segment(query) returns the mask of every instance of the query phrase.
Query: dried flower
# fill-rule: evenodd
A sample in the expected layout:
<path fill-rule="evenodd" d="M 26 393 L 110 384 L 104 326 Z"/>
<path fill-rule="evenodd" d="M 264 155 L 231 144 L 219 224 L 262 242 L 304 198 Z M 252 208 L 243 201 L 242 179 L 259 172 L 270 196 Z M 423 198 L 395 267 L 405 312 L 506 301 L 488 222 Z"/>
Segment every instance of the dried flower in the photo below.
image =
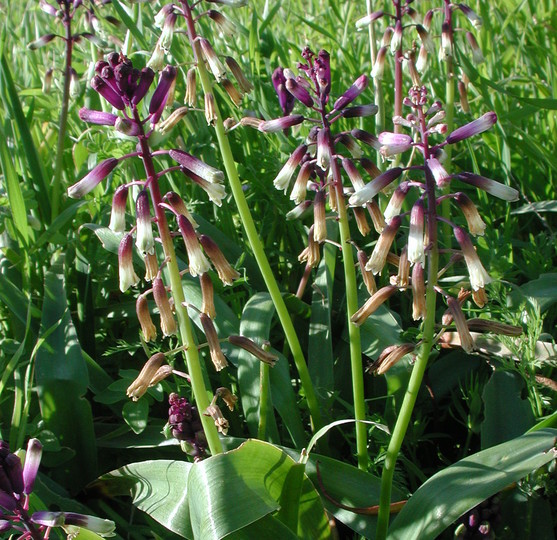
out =
<path fill-rule="evenodd" d="M 357 326 L 361 326 L 367 319 L 374 312 L 389 298 L 397 291 L 397 286 L 388 285 L 380 289 L 376 292 L 365 302 L 361 308 L 352 315 L 351 322 Z"/>
<path fill-rule="evenodd" d="M 473 290 L 477 291 L 492 280 L 482 265 L 480 260 L 466 232 L 461 227 L 454 227 L 454 234 L 462 250 L 468 270 L 470 278 L 470 284 Z"/>
<path fill-rule="evenodd" d="M 152 287 L 154 299 L 159 311 L 161 328 L 163 335 L 168 336 L 175 334 L 177 330 L 177 326 L 172 311 L 164 283 L 160 277 L 156 277 L 153 281 L 153 287 Z"/>
<path fill-rule="evenodd" d="M 413 320 L 417 320 L 424 319 L 426 314 L 426 298 L 424 278 L 424 271 L 421 262 L 417 262 L 413 267 L 411 285 L 412 283 L 412 289 L 413 305 L 412 314 Z"/>
<path fill-rule="evenodd" d="M 226 404 L 229 410 L 232 411 L 234 410 L 238 397 L 231 392 L 228 388 L 223 387 L 219 387 L 216 391 L 215 395 L 220 397 Z"/>
<path fill-rule="evenodd" d="M 368 262 L 366 265 L 366 269 L 376 274 L 380 272 L 384 266 L 387 258 L 388 253 L 401 223 L 401 220 L 399 216 L 395 216 L 387 225 L 381 234 L 379 238 Z"/>
<path fill-rule="evenodd" d="M 215 327 L 211 318 L 204 313 L 200 313 L 200 320 L 209 346 L 210 356 L 216 371 L 220 371 L 229 365 L 222 351 Z"/>
<path fill-rule="evenodd" d="M 228 341 L 233 345 L 242 348 L 257 358 L 264 363 L 273 367 L 278 359 L 278 356 L 260 347 L 252 340 L 243 336 L 232 335 L 228 337 Z"/>
<path fill-rule="evenodd" d="M 158 370 L 166 360 L 164 353 L 156 353 L 148 359 L 138 376 L 128 388 L 126 394 L 134 401 L 136 401 L 143 396 L 149 387 L 153 385 L 150 383 Z"/>
<path fill-rule="evenodd" d="M 223 415 L 222 412 L 218 406 L 214 404 L 210 404 L 204 412 L 204 416 L 210 416 L 214 421 L 216 426 L 219 433 L 226 435 L 228 431 L 229 427 L 229 423 Z"/>
<path fill-rule="evenodd" d="M 200 235 L 199 240 L 202 246 L 218 274 L 219 278 L 224 285 L 232 285 L 234 280 L 239 278 L 240 274 L 231 266 L 218 246 L 208 235 Z"/>
<path fill-rule="evenodd" d="M 136 314 L 142 330 L 143 336 L 145 341 L 148 342 L 155 339 L 157 333 L 156 328 L 152 321 L 146 297 L 143 295 L 139 295 L 136 302 Z"/>

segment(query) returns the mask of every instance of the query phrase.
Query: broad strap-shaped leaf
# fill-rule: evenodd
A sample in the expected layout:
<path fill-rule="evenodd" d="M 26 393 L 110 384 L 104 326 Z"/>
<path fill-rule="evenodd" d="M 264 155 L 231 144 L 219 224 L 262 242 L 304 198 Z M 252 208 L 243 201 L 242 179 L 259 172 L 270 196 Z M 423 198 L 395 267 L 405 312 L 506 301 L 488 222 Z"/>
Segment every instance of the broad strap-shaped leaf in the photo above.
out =
<path fill-rule="evenodd" d="M 557 455 L 555 447 L 557 435 L 557 429 L 543 429 L 517 438 L 467 457 L 439 472 L 422 485 L 415 493 L 392 524 L 388 535 L 389 540 L 432 540 L 460 516 L 484 500 L 554 459 Z"/>
<path fill-rule="evenodd" d="M 300 486 L 299 465 L 282 450 L 273 445 L 257 440 L 248 440 L 237 449 L 217 455 L 196 464 L 191 470 L 188 480 L 188 488 L 191 520 L 194 537 L 205 540 L 218 540 L 278 511 L 277 519 L 285 518 L 286 524 L 293 524 L 291 517 L 298 514 L 296 533 L 298 537 L 317 540 L 331 537 L 328 522 L 320 497 L 308 478 L 304 474 Z M 284 508 L 286 504 L 298 506 Z"/>
<path fill-rule="evenodd" d="M 88 385 L 88 371 L 70 314 L 66 293 L 64 274 L 64 255 L 59 253 L 45 277 L 45 293 L 41 323 L 40 338 L 41 342 L 36 357 L 35 376 L 40 406 L 45 428 L 55 434 L 62 446 L 71 449 L 76 456 L 55 472 L 55 476 L 76 491 L 83 487 L 87 482 L 96 477 L 96 446 L 90 405 L 84 398 Z"/>

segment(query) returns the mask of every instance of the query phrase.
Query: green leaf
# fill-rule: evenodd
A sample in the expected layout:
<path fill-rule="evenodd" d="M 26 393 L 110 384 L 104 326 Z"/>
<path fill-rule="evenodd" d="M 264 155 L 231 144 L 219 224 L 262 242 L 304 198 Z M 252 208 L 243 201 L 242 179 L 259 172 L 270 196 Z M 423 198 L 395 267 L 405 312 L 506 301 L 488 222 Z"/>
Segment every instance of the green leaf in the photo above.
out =
<path fill-rule="evenodd" d="M 190 523 L 188 499 L 188 477 L 193 465 L 185 461 L 163 460 L 151 460 L 127 465 L 100 477 L 96 484 L 105 490 L 113 496 L 124 495 L 131 495 L 135 506 L 149 515 L 168 529 L 185 538 L 193 539 L 193 534 Z"/>
<path fill-rule="evenodd" d="M 393 522 L 388 535 L 388 540 L 432 540 L 460 516 L 484 500 L 554 459 L 556 455 L 555 448 L 557 430 L 545 429 L 524 435 L 515 439 L 477 453 L 461 460 L 433 476 L 417 490 Z"/>
<path fill-rule="evenodd" d="M 331 304 L 333 280 L 336 257 L 336 252 L 332 245 L 325 245 L 323 251 L 323 258 L 318 268 L 313 287 L 311 314 L 308 342 L 308 368 L 312 381 L 323 405 L 328 397 L 328 393 L 333 391 L 334 387 L 333 362 L 334 364 L 331 325 Z"/>
<path fill-rule="evenodd" d="M 56 479 L 69 486 L 76 491 L 96 476 L 96 448 L 90 404 L 83 398 L 88 388 L 88 372 L 71 318 L 67 301 L 64 274 L 64 255 L 57 255 L 45 278 L 45 293 L 41 323 L 40 335 L 43 340 L 37 352 L 35 370 L 36 384 L 44 427 L 54 433 L 62 446 L 70 448 L 75 453 L 75 457 L 55 472 Z"/>
<path fill-rule="evenodd" d="M 518 306 L 526 297 L 534 298 L 539 304 L 542 313 L 548 309 L 557 299 L 557 273 L 542 274 L 540 277 L 525 284 L 516 289 L 510 294 L 509 299 L 512 306 Z"/>
<path fill-rule="evenodd" d="M 557 212 L 557 200 L 546 200 L 544 201 L 539 201 L 530 203 L 513 210 L 511 212 L 513 215 L 529 213 L 546 212 Z"/>
<path fill-rule="evenodd" d="M 4 177 L 8 201 L 8 207 L 13 219 L 15 227 L 20 234 L 23 241 L 23 248 L 28 245 L 30 236 L 33 236 L 32 230 L 28 227 L 26 208 L 18 177 L 10 153 L 6 144 L 6 136 L 0 126 L 0 164 Z"/>
<path fill-rule="evenodd" d="M 137 401 L 127 401 L 123 407 L 122 414 L 124 420 L 136 434 L 142 433 L 147 426 L 149 411 L 148 399 L 141 399 Z"/>
<path fill-rule="evenodd" d="M 273 404 L 281 416 L 296 446 L 304 446 L 306 438 L 300 418 L 300 414 L 295 405 L 296 399 L 292 388 L 287 360 L 282 355 L 278 355 L 279 359 L 275 366 L 270 370 L 271 392 Z M 240 350 L 238 354 L 238 380 L 240 388 L 241 403 L 251 435 L 256 435 L 259 421 L 259 381 L 260 373 L 259 360 L 246 351 Z M 244 308 L 240 325 L 240 331 L 241 335 L 257 340 L 265 339 L 269 337 L 271 322 L 275 312 L 269 293 L 258 293 L 250 298 Z M 269 416 L 267 426 L 268 433 L 274 440 L 278 440 L 278 432 L 273 416 Z"/>
<path fill-rule="evenodd" d="M 534 415 L 529 401 L 521 397 L 524 383 L 518 374 L 510 371 L 495 370 L 485 387 L 482 396 L 484 407 L 484 420 L 481 426 L 481 444 L 483 449 L 505 442 L 521 435 L 534 425 Z"/>
<path fill-rule="evenodd" d="M 188 493 L 195 493 L 195 497 L 189 498 L 192 526 L 195 538 L 201 538 L 205 540 L 217 540 L 279 510 L 280 506 L 279 501 L 284 501 L 290 495 L 295 496 L 290 490 L 300 490 L 296 482 L 290 482 L 299 472 L 293 473 L 294 477 L 288 476 L 297 463 L 282 450 L 268 443 L 255 440 L 248 440 L 237 449 L 229 452 L 217 455 L 198 463 L 192 468 L 188 481 Z M 322 503 L 311 482 L 304 476 L 299 496 L 297 533 L 299 537 L 317 539 L 330 537 L 330 531 Z"/>

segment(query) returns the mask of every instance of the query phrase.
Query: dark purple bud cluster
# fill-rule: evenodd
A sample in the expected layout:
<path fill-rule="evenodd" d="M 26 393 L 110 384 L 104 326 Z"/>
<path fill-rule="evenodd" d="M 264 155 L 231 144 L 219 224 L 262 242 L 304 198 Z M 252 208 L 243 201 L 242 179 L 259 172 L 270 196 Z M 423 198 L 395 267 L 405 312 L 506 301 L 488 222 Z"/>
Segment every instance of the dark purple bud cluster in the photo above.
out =
<path fill-rule="evenodd" d="M 460 523 L 456 529 L 453 537 L 458 540 L 489 540 L 495 538 L 494 527 L 501 521 L 501 514 L 500 495 L 495 495 L 474 508 L 465 514 L 459 519 Z"/>
<path fill-rule="evenodd" d="M 202 457 L 205 453 L 207 443 L 204 434 L 198 409 L 189 403 L 187 399 L 179 396 L 175 392 L 169 395 L 169 416 L 168 423 L 171 429 L 172 436 L 180 441 L 184 441 L 192 447 L 189 454 L 197 458 Z"/>

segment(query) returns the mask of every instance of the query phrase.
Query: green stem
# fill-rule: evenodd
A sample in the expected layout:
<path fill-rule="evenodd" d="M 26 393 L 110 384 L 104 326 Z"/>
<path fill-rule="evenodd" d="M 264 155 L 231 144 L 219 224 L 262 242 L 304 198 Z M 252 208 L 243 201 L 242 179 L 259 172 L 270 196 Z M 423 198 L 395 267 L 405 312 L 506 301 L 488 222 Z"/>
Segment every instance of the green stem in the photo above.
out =
<path fill-rule="evenodd" d="M 403 401 L 386 453 L 382 476 L 376 535 L 376 540 L 385 540 L 387 535 L 390 513 L 390 506 L 393 480 L 396 463 L 412 414 L 434 342 L 436 307 L 436 294 L 435 287 L 437 283 L 439 260 L 437 232 L 437 223 L 435 185 L 435 181 L 429 169 L 425 167 L 427 205 L 427 235 L 429 239 L 428 254 L 428 279 L 426 291 L 426 312 L 423 329 L 422 345 L 416 362 L 413 367 L 409 382 Z M 424 146 L 424 158 L 426 162 L 430 155 L 426 130 L 424 110 L 419 110 L 422 142 Z"/>
<path fill-rule="evenodd" d="M 192 387 L 193 395 L 199 410 L 203 427 L 210 451 L 213 455 L 222 452 L 222 446 L 214 422 L 202 413 L 209 407 L 212 395 L 206 388 L 198 350 L 195 340 L 191 320 L 184 305 L 185 299 L 181 278 L 171 234 L 165 212 L 161 205 L 162 199 L 154 165 L 147 139 L 144 135 L 140 135 L 139 140 L 150 193 L 160 237 L 166 259 L 166 268 L 170 279 L 170 283 L 181 339 L 186 348 L 184 352 Z M 135 109 L 134 116 L 137 123 L 141 126 L 141 121 Z"/>
<path fill-rule="evenodd" d="M 322 425 L 322 419 L 317 399 L 309 373 L 304 355 L 291 318 L 267 258 L 243 191 L 232 152 L 217 103 L 214 102 L 214 111 L 216 118 L 214 125 L 221 154 L 233 196 L 248 240 L 274 305 L 294 360 L 308 405 L 314 430 L 319 429 Z M 207 95 L 212 94 L 212 86 L 202 55 L 195 31 L 193 19 L 188 3 L 182 0 L 182 5 L 186 14 L 189 36 L 197 63 L 198 71 L 203 91 Z"/>
<path fill-rule="evenodd" d="M 335 188 L 337 206 L 338 222 L 343 263 L 346 297 L 352 383 L 355 420 L 366 420 L 366 411 L 364 395 L 364 383 L 360 333 L 359 327 L 351 322 L 351 318 L 358 309 L 358 300 L 356 275 L 352 244 L 350 242 L 350 232 L 344 195 L 338 162 L 332 158 L 331 163 L 331 170 Z M 367 470 L 369 459 L 367 448 L 367 425 L 360 421 L 356 423 L 356 447 L 358 467 L 363 470 Z M 335 154 L 331 150 L 331 155 Z"/>
<path fill-rule="evenodd" d="M 71 30 L 71 18 L 70 9 L 72 5 L 70 2 L 66 2 L 63 22 L 65 29 L 65 34 L 64 39 L 66 44 L 65 51 L 65 60 L 64 79 L 61 108 L 59 120 L 57 146 L 52 187 L 52 192 L 51 221 L 55 220 L 58 214 L 62 177 L 63 163 L 69 106 L 69 99 L 71 79 L 72 54 L 73 46 L 73 38 Z"/>
<path fill-rule="evenodd" d="M 264 441 L 267 435 L 267 421 L 269 413 L 270 389 L 270 375 L 269 371 L 270 367 L 268 364 L 261 362 L 260 369 L 260 397 L 259 416 L 258 433 L 257 438 Z"/>

